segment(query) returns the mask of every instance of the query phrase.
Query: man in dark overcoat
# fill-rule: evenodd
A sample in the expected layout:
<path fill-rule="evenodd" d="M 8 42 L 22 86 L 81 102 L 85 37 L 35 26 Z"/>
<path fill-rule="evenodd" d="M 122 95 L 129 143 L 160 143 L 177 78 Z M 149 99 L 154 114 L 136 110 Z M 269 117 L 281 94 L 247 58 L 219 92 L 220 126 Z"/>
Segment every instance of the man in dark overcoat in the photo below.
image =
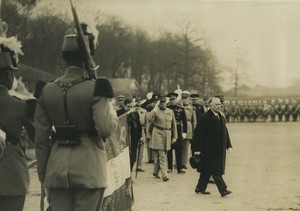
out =
<path fill-rule="evenodd" d="M 231 191 L 227 190 L 227 186 L 223 180 L 222 176 L 225 172 L 226 149 L 228 149 L 232 147 L 226 126 L 226 121 L 224 117 L 220 112 L 222 105 L 219 98 L 213 97 L 209 101 L 211 108 L 208 112 L 202 114 L 197 122 L 192 142 L 192 151 L 197 154 L 201 153 L 201 162 L 202 160 L 201 167 L 197 170 L 201 172 L 199 180 L 195 190 L 196 193 L 209 194 L 206 190 L 209 179 L 212 176 L 214 179 L 220 193 L 222 197 L 231 193 Z"/>

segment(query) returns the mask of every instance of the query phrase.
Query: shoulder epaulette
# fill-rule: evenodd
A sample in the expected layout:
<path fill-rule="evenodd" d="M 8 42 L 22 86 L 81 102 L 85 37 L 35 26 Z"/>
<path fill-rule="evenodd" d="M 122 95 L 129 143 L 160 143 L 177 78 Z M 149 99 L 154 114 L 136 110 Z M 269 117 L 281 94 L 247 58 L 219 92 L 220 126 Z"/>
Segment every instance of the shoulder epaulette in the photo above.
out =
<path fill-rule="evenodd" d="M 112 88 L 111 84 L 108 79 L 104 78 L 98 78 L 96 81 L 94 92 L 94 96 L 101 96 L 109 98 L 113 98 L 114 96 L 113 88 Z"/>
<path fill-rule="evenodd" d="M 42 93 L 42 91 L 44 87 L 47 83 L 43 81 L 38 81 L 35 87 L 35 90 L 33 96 L 38 99 L 41 95 Z"/>

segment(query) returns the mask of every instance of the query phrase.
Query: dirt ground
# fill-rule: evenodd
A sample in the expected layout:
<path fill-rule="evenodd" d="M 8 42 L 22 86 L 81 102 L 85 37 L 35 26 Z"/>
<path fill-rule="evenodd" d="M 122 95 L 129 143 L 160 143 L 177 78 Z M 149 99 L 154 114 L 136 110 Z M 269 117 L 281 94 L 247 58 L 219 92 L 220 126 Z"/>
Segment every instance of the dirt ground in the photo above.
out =
<path fill-rule="evenodd" d="M 199 176 L 197 172 L 189 167 L 184 175 L 176 172 L 169 174 L 170 181 L 164 182 L 159 179 L 154 179 L 152 175 L 153 168 L 152 164 L 142 164 L 146 172 L 139 173 L 133 184 L 135 203 L 133 207 L 133 211 L 240 211 L 265 210 L 269 211 L 280 210 L 295 210 L 300 211 L 300 131 L 300 122 L 292 123 L 279 122 L 273 123 L 231 123 L 227 125 L 234 149 L 227 157 L 226 171 L 224 178 L 228 187 L 233 193 L 223 198 L 219 194 L 214 184 L 209 184 L 208 189 L 212 195 L 195 194 L 194 190 Z M 25 203 L 25 211 L 38 211 L 40 200 L 40 188 L 35 168 L 30 169 L 31 181 L 30 190 Z M 144 156 L 144 162 L 148 159 Z M 30 152 L 32 157 L 34 152 Z"/>

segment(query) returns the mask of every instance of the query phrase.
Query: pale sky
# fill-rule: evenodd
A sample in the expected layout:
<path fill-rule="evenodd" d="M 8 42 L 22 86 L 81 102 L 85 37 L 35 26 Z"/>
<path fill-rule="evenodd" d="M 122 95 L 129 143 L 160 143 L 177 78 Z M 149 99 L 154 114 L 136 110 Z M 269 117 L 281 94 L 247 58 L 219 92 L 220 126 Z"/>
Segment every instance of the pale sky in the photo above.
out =
<path fill-rule="evenodd" d="M 259 84 L 267 86 L 281 87 L 289 84 L 300 78 L 300 1 L 216 1 L 184 0 L 93 0 L 83 3 L 78 0 L 73 0 L 74 4 L 77 5 L 79 16 L 83 13 L 81 10 L 88 11 L 87 14 L 93 14 L 92 10 L 100 10 L 105 13 L 116 15 L 131 25 L 140 27 L 152 35 L 158 34 L 163 30 L 178 32 L 179 28 L 175 25 L 183 20 L 191 22 L 197 29 L 197 36 L 207 41 L 199 44 L 211 48 L 225 71 L 228 67 L 235 68 L 237 58 L 242 62 L 238 63 L 238 71 L 244 71 L 245 75 L 244 82 L 250 84 Z M 231 83 L 227 79 L 223 81 L 225 87 L 230 86 Z M 91 1 L 95 2 L 91 8 Z"/>

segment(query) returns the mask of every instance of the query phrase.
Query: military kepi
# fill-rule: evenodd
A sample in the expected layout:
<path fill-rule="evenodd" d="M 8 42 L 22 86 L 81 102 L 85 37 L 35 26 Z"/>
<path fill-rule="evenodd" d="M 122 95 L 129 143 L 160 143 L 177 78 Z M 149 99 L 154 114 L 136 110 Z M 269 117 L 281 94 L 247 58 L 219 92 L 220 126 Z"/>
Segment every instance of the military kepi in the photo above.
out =
<path fill-rule="evenodd" d="M 114 96 L 113 88 L 112 88 L 111 84 L 107 78 L 98 78 L 96 81 L 95 89 L 94 92 L 94 96 L 101 96 L 109 98 L 113 98 Z"/>

